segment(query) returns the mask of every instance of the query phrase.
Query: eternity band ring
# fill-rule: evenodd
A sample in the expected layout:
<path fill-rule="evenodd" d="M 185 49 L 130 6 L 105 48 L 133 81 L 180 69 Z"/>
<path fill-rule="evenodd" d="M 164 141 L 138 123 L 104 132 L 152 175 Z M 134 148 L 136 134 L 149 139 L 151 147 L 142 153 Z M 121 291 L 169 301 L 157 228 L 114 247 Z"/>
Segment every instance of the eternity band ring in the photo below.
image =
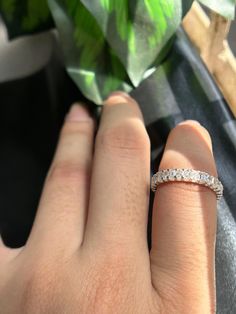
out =
<path fill-rule="evenodd" d="M 217 200 L 221 199 L 223 195 L 223 186 L 219 179 L 205 172 L 191 169 L 166 169 L 158 171 L 153 177 L 152 177 L 151 188 L 153 192 L 156 192 L 158 186 L 164 183 L 169 182 L 186 182 L 193 183 L 207 187 L 214 191 L 216 194 Z"/>

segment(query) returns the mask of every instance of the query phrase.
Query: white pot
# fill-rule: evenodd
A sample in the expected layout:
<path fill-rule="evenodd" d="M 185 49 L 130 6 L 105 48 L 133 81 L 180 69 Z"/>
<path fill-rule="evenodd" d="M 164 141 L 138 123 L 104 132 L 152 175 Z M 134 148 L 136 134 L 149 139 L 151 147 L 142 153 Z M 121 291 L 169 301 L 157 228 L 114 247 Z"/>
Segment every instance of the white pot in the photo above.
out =
<path fill-rule="evenodd" d="M 51 31 L 31 36 L 26 36 L 22 37 L 9 41 L 7 38 L 7 34 L 6 29 L 0 18 L 0 83 L 13 80 L 18 79 L 29 76 L 36 72 L 42 69 L 50 60 L 51 56 L 59 51 L 57 43 L 57 39 L 55 33 Z"/>

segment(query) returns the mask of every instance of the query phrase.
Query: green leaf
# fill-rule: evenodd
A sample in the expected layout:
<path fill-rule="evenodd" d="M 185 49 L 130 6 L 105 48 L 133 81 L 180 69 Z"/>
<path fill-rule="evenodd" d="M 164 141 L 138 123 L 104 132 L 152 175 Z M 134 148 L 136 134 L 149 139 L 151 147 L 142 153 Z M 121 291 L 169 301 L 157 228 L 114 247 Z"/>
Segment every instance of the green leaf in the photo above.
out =
<path fill-rule="evenodd" d="M 235 17 L 235 9 L 236 1 L 234 0 L 197 0 L 200 2 L 211 9 L 212 10 L 218 13 L 228 19 L 232 19 L 232 21 Z"/>
<path fill-rule="evenodd" d="M 92 14 L 93 14 L 102 30 L 105 37 L 121 61 L 127 71 L 132 82 L 136 87 L 141 82 L 145 75 L 145 72 L 155 63 L 156 59 L 181 22 L 183 16 L 190 7 L 193 1 L 191 0 L 184 0 L 184 7 L 181 0 L 126 0 L 80 0 Z"/>
<path fill-rule="evenodd" d="M 182 1 L 147 0 L 143 1 L 139 0 L 133 1 L 121 0 L 96 0 L 82 1 L 74 0 L 48 0 L 50 8 L 60 35 L 68 72 L 77 85 L 82 91 L 86 97 L 99 104 L 113 91 L 119 89 L 129 92 L 144 79 L 153 73 L 167 51 L 169 40 L 179 25 L 184 14 L 191 6 L 192 0 L 185 1 L 183 13 Z"/>
<path fill-rule="evenodd" d="M 47 0 L 0 0 L 0 12 L 7 26 L 8 32 L 10 38 L 26 34 L 30 34 L 50 29 L 54 26 L 52 18 L 48 7 Z"/>
<path fill-rule="evenodd" d="M 96 103 L 101 104 L 111 91 L 119 89 L 130 92 L 132 88 L 124 68 L 112 49 L 108 45 L 105 38 L 96 21 L 80 1 L 74 0 L 49 0 L 49 5 L 59 33 L 63 50 L 65 56 L 65 60 L 68 72 L 77 85 L 86 97 Z"/>

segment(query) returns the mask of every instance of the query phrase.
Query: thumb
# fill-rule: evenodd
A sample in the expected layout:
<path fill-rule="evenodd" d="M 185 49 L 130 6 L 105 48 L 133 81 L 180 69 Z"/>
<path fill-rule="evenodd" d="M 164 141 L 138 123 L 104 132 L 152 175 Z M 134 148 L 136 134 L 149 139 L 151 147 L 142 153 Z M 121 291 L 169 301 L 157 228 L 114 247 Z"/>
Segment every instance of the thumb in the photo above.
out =
<path fill-rule="evenodd" d="M 180 313 L 193 313 L 194 302 L 199 313 L 209 313 L 214 307 L 215 300 L 214 291 L 214 262 L 216 227 L 216 194 L 208 188 L 193 183 L 181 182 L 172 182 L 159 185 L 155 197 L 153 212 L 153 224 L 152 239 L 151 262 L 153 284 L 157 290 L 167 298 L 168 294 L 172 298 L 170 291 L 178 292 L 182 296 Z M 159 169 L 178 168 L 187 168 L 194 169 L 206 172 L 217 177 L 215 162 L 213 157 L 211 140 L 208 132 L 201 125 L 194 121 L 186 121 L 176 127 L 169 136 L 161 164 Z"/>

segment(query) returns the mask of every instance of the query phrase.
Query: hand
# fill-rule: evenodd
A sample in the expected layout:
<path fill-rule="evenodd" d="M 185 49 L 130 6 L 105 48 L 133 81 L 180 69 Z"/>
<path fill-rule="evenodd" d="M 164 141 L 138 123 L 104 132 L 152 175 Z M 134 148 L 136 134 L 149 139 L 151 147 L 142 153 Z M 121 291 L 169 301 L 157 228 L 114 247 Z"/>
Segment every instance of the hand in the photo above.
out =
<path fill-rule="evenodd" d="M 56 154 L 48 175 L 33 227 L 25 247 L 16 250 L 12 250 L 1 245 L 0 254 L 0 314 L 54 313 L 59 314 L 95 314 L 115 313 L 119 314 L 180 313 L 215 313 L 214 258 L 216 226 L 216 195 L 209 189 L 199 185 L 181 182 L 164 184 L 157 189 L 153 210 L 152 249 L 148 250 L 146 235 L 150 184 L 150 144 L 138 105 L 130 97 L 117 92 L 107 100 L 104 106 L 100 127 L 94 144 L 94 121 L 82 106 L 73 106 L 64 124 Z M 194 121 L 186 121 L 175 128 L 170 134 L 160 168 L 193 168 L 217 175 L 209 133 L 201 126 Z"/>

